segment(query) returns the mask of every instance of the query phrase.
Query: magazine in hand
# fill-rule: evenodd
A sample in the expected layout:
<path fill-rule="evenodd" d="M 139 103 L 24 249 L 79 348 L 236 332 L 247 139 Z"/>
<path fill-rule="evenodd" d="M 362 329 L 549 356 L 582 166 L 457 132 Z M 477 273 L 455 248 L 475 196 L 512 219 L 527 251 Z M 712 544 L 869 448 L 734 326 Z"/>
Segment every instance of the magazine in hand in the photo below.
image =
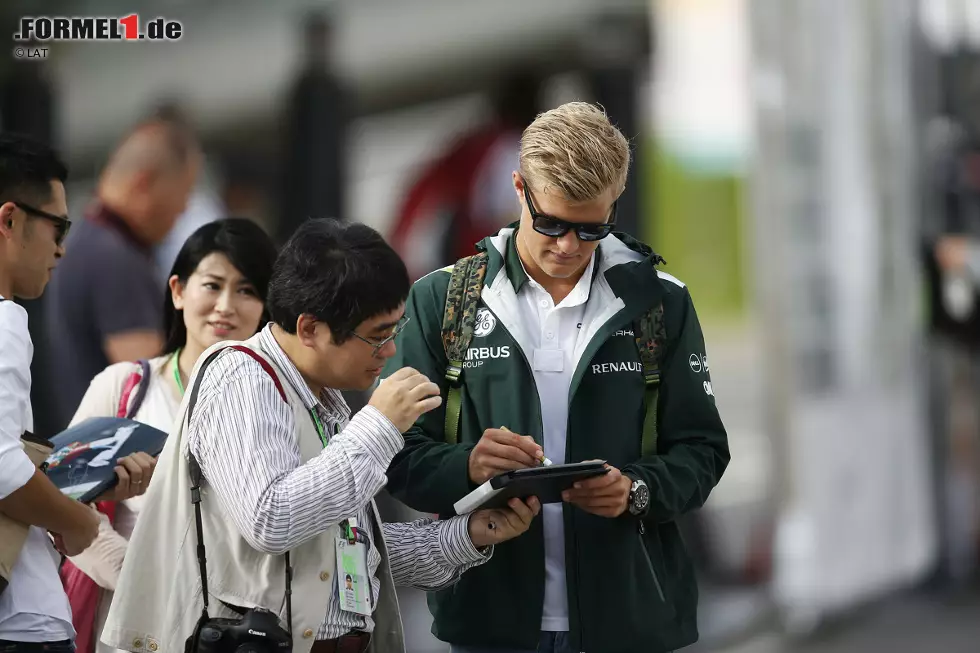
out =
<path fill-rule="evenodd" d="M 45 474 L 66 496 L 84 502 L 90 502 L 114 486 L 117 482 L 115 471 L 118 459 L 137 452 L 144 452 L 156 458 L 162 451 L 168 434 L 163 431 L 133 420 L 111 417 L 95 417 L 87 420 L 58 434 L 51 439 L 54 449 L 44 464 Z"/>

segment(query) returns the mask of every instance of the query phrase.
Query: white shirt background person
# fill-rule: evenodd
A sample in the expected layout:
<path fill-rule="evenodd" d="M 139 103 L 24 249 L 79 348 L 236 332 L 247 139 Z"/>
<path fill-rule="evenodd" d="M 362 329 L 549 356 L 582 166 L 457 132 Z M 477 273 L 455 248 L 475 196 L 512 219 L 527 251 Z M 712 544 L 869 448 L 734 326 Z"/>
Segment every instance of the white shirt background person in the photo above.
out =
<path fill-rule="evenodd" d="M 60 557 L 47 533 L 41 528 L 31 527 L 27 540 L 13 569 L 9 585 L 0 596 L 0 639 L 25 642 L 56 642 L 75 638 L 69 603 L 58 573 Z M 0 500 L 24 486 L 32 477 L 36 468 L 22 448 L 21 437 L 24 432 L 33 430 L 33 417 L 30 399 L 31 378 L 30 367 L 33 356 L 33 344 L 29 333 L 27 311 L 13 301 L 0 301 Z"/>

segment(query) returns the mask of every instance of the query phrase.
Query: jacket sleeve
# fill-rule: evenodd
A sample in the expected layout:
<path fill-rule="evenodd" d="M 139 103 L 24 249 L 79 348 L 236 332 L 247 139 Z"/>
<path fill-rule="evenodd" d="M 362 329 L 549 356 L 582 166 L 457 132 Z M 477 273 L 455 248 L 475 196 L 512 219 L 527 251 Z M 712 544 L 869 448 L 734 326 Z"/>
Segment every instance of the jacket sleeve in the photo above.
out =
<path fill-rule="evenodd" d="M 441 325 L 445 296 L 436 284 L 427 283 L 431 278 L 414 284 L 406 303 L 406 315 L 412 318 L 397 338 L 397 352 L 386 364 L 384 377 L 403 367 L 413 367 L 439 386 L 443 402 L 441 406 L 421 416 L 413 426 L 404 434 L 405 446 L 394 458 L 388 470 L 388 491 L 396 498 L 415 510 L 442 515 L 454 514 L 453 504 L 473 489 L 468 476 L 468 460 L 472 444 L 446 444 L 445 439 L 445 406 L 448 396 L 448 382 L 445 377 L 446 359 L 441 339 Z"/>
<path fill-rule="evenodd" d="M 658 453 L 641 459 L 625 467 L 622 471 L 647 482 L 651 495 L 647 519 L 659 522 L 669 521 L 703 505 L 725 470 L 730 459 L 727 435 L 716 406 L 705 354 L 704 337 L 689 293 L 685 287 L 680 308 L 682 315 L 678 337 L 665 353 L 658 402 Z"/>

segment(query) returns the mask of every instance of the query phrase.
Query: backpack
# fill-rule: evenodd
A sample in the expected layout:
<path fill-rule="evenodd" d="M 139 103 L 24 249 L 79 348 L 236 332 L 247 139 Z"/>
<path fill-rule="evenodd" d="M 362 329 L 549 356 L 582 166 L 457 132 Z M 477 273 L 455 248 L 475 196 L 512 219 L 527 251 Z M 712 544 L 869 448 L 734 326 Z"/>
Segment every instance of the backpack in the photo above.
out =
<path fill-rule="evenodd" d="M 441 332 L 441 337 L 448 362 L 445 377 L 450 383 L 446 406 L 445 435 L 447 443 L 457 444 L 461 410 L 463 361 L 474 334 L 477 310 L 486 273 L 488 257 L 485 251 L 459 260 L 454 266 L 448 289 Z M 657 450 L 657 404 L 659 392 L 661 358 L 666 341 L 666 331 L 663 318 L 662 301 L 634 321 L 633 331 L 641 361 L 646 390 L 644 395 L 645 413 L 640 451 L 644 457 L 655 454 Z"/>
<path fill-rule="evenodd" d="M 139 369 L 132 372 L 124 383 L 116 416 L 121 418 L 132 419 L 138 411 L 146 394 L 150 381 L 150 368 L 147 360 L 143 359 L 138 361 Z M 138 393 L 133 399 L 131 406 L 129 400 L 134 390 Z"/>

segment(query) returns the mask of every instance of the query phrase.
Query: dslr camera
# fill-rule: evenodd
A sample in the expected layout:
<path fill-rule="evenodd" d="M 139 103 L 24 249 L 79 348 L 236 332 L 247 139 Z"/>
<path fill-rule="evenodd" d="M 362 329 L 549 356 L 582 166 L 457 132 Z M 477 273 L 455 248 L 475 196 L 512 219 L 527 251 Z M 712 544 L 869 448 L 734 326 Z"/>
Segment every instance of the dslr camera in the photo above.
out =
<path fill-rule="evenodd" d="M 184 653 L 290 653 L 292 648 L 291 634 L 282 628 L 276 615 L 268 610 L 258 608 L 247 610 L 240 618 L 202 618 L 193 634 L 187 641 Z"/>

